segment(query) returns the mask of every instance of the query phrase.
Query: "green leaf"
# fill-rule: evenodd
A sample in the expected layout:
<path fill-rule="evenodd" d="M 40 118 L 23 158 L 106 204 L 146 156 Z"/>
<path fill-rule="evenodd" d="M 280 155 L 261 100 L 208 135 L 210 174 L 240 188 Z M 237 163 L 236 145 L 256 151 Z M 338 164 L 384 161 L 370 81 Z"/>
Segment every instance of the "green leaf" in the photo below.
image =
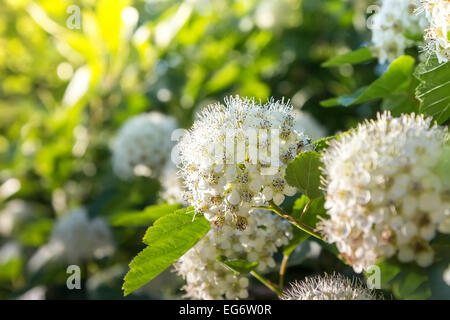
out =
<path fill-rule="evenodd" d="M 302 221 L 313 228 L 315 228 L 320 216 L 324 217 L 326 215 L 326 211 L 324 207 L 324 196 L 313 199 L 303 217 Z M 309 238 L 309 234 L 297 228 L 293 228 L 293 237 L 289 243 L 283 247 L 283 255 L 289 256 L 295 249 L 299 245 L 305 240 Z M 303 196 L 297 199 L 293 207 L 291 216 L 292 215 L 294 218 L 299 219 L 304 210 L 305 207 L 309 201 L 309 199 L 305 194 Z"/>
<path fill-rule="evenodd" d="M 0 263 L 0 282 L 5 281 L 13 281 L 20 277 L 21 274 L 23 269 L 24 263 L 23 259 L 19 256 L 18 256 L 11 259 L 4 263 Z"/>
<path fill-rule="evenodd" d="M 442 180 L 444 184 L 448 187 L 450 187 L 450 144 L 446 144 L 443 148 L 441 156 L 439 157 L 439 161 L 437 166 L 435 170 L 437 175 L 437 176 L 442 177 Z"/>
<path fill-rule="evenodd" d="M 321 196 L 323 192 L 319 189 L 320 183 L 320 179 L 321 173 L 319 168 L 321 164 L 319 152 L 311 151 L 300 153 L 289 165 L 286 170 L 286 180 L 290 185 L 299 189 L 300 191 L 311 199 L 313 199 Z"/>
<path fill-rule="evenodd" d="M 357 64 L 369 61 L 373 59 L 374 59 L 374 57 L 372 53 L 370 48 L 366 47 L 365 48 L 361 48 L 357 50 L 349 52 L 339 56 L 332 58 L 325 62 L 320 66 L 325 67 L 331 67 L 338 66 L 344 64 Z"/>
<path fill-rule="evenodd" d="M 231 271 L 236 275 L 249 273 L 257 267 L 259 263 L 257 262 L 251 262 L 244 260 L 235 259 L 229 260 L 224 256 L 217 256 L 216 259 L 219 263 L 227 269 Z"/>
<path fill-rule="evenodd" d="M 115 215 L 110 218 L 110 224 L 113 226 L 134 226 L 149 225 L 161 217 L 170 213 L 172 213 L 176 210 L 180 208 L 180 204 L 163 204 L 161 205 L 155 205 L 146 207 L 143 211 L 121 212 Z"/>
<path fill-rule="evenodd" d="M 330 141 L 335 139 L 339 139 L 339 135 L 335 135 L 333 136 L 325 137 L 320 139 L 313 142 L 314 147 L 314 151 L 319 152 L 327 148 Z"/>
<path fill-rule="evenodd" d="M 353 105 L 377 99 L 385 98 L 400 93 L 402 93 L 408 90 L 410 86 L 412 78 L 412 74 L 415 61 L 411 56 L 402 56 L 393 61 L 387 71 L 379 78 L 367 87 L 362 88 L 356 91 L 355 93 L 339 97 L 326 100 L 321 102 L 321 106 L 328 107 L 339 106 L 339 105 L 347 107 Z"/>
<path fill-rule="evenodd" d="M 166 215 L 157 220 L 148 230 L 145 236 L 145 242 L 150 245 L 139 253 L 130 264 L 130 270 L 125 277 L 123 286 L 124 294 L 127 295 L 148 282 L 171 265 L 192 247 L 207 233 L 210 228 L 209 222 L 201 215 L 195 215 L 192 208 L 180 210 L 176 213 Z"/>
<path fill-rule="evenodd" d="M 430 288 L 428 280 L 427 269 L 422 268 L 412 263 L 408 264 L 400 263 L 395 259 L 393 258 L 379 263 L 377 267 L 380 267 L 381 289 L 386 290 L 391 290 L 397 299 L 426 299 L 430 298 L 431 294 Z"/>
<path fill-rule="evenodd" d="M 430 60 L 430 61 L 422 63 L 418 66 L 414 74 L 420 82 L 420 84 L 416 90 L 416 96 L 420 103 L 419 111 L 434 118 L 440 125 L 450 118 L 450 63 L 438 64 L 437 60 Z"/>
<path fill-rule="evenodd" d="M 19 239 L 21 243 L 25 245 L 30 246 L 38 247 L 44 244 L 48 239 L 53 227 L 53 219 L 46 219 L 42 218 L 25 226 L 19 232 Z"/>

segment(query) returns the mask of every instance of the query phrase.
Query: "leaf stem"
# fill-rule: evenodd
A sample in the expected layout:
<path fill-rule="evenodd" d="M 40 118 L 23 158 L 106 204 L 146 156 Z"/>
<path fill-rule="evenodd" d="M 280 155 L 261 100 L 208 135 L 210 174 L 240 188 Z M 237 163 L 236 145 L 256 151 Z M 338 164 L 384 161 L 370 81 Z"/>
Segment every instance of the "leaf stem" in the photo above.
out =
<path fill-rule="evenodd" d="M 256 271 L 253 270 L 249 273 L 253 276 L 266 286 L 268 288 L 272 291 L 278 295 L 276 296 L 280 296 L 282 295 L 282 291 L 278 286 L 274 284 Z"/>
<path fill-rule="evenodd" d="M 282 291 L 284 288 L 284 276 L 286 272 L 288 259 L 289 259 L 290 255 L 284 255 L 281 263 L 279 275 L 279 286 Z"/>
<path fill-rule="evenodd" d="M 276 213 L 283 218 L 284 218 L 290 222 L 290 223 L 306 233 L 318 239 L 323 241 L 323 239 L 320 234 L 316 232 L 309 226 L 302 223 L 301 221 L 299 222 L 294 218 L 288 214 L 281 208 L 278 206 L 271 200 L 270 202 L 269 200 L 269 207 L 265 208 L 271 210 Z M 305 209 L 302 215 L 302 217 L 305 212 Z M 308 206 L 308 204 L 304 207 Z"/>

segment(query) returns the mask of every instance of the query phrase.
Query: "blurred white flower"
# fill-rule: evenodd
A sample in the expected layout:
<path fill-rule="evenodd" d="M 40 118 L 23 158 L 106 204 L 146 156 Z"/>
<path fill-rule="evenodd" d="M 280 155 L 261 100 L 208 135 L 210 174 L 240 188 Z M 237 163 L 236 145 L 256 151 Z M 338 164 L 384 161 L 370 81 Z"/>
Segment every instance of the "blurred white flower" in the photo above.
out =
<path fill-rule="evenodd" d="M 436 54 L 437 57 L 440 63 L 448 62 L 450 59 L 450 1 L 446 0 L 421 0 L 423 5 L 419 11 L 424 11 L 431 27 L 426 30 L 425 39 L 427 43 L 426 48 L 429 54 Z"/>
<path fill-rule="evenodd" d="M 444 272 L 443 278 L 445 282 L 449 287 L 450 285 L 450 263 L 448 267 Z"/>
<path fill-rule="evenodd" d="M 0 210 L 0 235 L 7 237 L 10 236 L 13 231 L 24 221 L 30 216 L 30 212 L 31 208 L 27 205 L 25 201 L 17 199 L 13 199 L 15 200 L 8 201 L 3 209 Z"/>
<path fill-rule="evenodd" d="M 380 10 L 373 15 L 373 26 L 371 26 L 372 34 L 372 47 L 374 52 L 378 58 L 380 63 L 391 62 L 400 56 L 404 54 L 405 49 L 419 43 L 414 39 L 419 37 L 423 34 L 423 30 L 428 26 L 428 22 L 424 14 L 418 14 L 416 11 L 420 4 L 420 0 L 382 0 Z"/>
<path fill-rule="evenodd" d="M 175 267 L 179 275 L 186 279 L 186 284 L 184 288 L 187 297 L 195 299 L 235 299 L 248 297 L 247 289 L 249 281 L 245 275 L 236 276 L 215 260 L 217 256 L 224 256 L 228 259 L 240 259 L 252 262 L 258 261 L 257 271 L 263 272 L 276 266 L 273 257 L 278 247 L 287 244 L 292 236 L 292 230 L 288 222 L 265 210 L 255 209 L 248 219 L 248 225 L 245 231 L 240 231 L 227 226 L 220 228 L 212 228 L 205 237 L 176 262 Z"/>
<path fill-rule="evenodd" d="M 46 288 L 43 286 L 37 286 L 27 291 L 23 294 L 16 298 L 16 300 L 45 300 L 46 298 Z"/>
<path fill-rule="evenodd" d="M 291 288 L 285 291 L 282 297 L 283 300 L 377 300 L 377 295 L 371 290 L 367 288 L 358 281 L 353 281 L 340 274 L 326 275 L 323 276 L 307 277 L 302 281 L 297 281 L 291 284 Z"/>
<path fill-rule="evenodd" d="M 91 78 L 91 69 L 87 66 L 82 66 L 76 70 L 74 74 L 65 91 L 62 102 L 64 106 L 70 107 L 76 104 L 88 91 Z"/>
<path fill-rule="evenodd" d="M 326 198 L 325 207 L 330 218 L 321 222 L 318 226 L 329 242 L 335 243 L 341 254 L 357 273 L 382 259 L 396 255 L 401 262 L 415 261 L 419 266 L 426 267 L 432 264 L 435 255 L 429 243 L 435 236 L 437 231 L 450 234 L 450 211 L 449 186 L 434 171 L 442 154 L 444 143 L 448 140 L 447 129 L 432 124 L 432 119 L 412 114 L 394 118 L 386 111 L 375 121 L 367 121 L 348 133 L 341 135 L 340 139 L 333 141 L 323 155 L 324 171 L 326 178 Z"/>
<path fill-rule="evenodd" d="M 111 232 L 105 221 L 101 218 L 89 219 L 86 210 L 80 208 L 70 212 L 65 216 L 59 219 L 53 229 L 49 242 L 38 250 L 31 258 L 28 263 L 28 270 L 35 271 L 39 269 L 44 265 L 51 261 L 63 261 L 72 264 L 77 264 L 84 260 L 87 260 L 92 258 L 99 259 L 112 254 L 114 250 L 114 245 Z"/>
<path fill-rule="evenodd" d="M 267 29 L 275 29 L 280 28 L 298 23 L 300 21 L 300 17 L 301 16 L 297 15 L 299 2 L 295 1 L 279 0 L 263 0 L 257 2 L 257 6 L 255 8 L 254 17 L 254 21 L 257 27 L 264 30 Z"/>
<path fill-rule="evenodd" d="M 7 263 L 13 259 L 20 258 L 21 254 L 21 249 L 19 245 L 14 241 L 9 241 L 5 243 L 0 247 L 0 266 L 1 266 Z"/>
<path fill-rule="evenodd" d="M 0 185 L 0 199 L 4 199 L 8 198 L 16 193 L 20 190 L 21 186 L 21 184 L 19 180 L 15 178 L 8 178 L 4 183 Z"/>
<path fill-rule="evenodd" d="M 225 105 L 219 104 L 211 105 L 202 111 L 201 116 L 194 123 L 192 128 L 182 138 L 178 145 L 181 163 L 181 175 L 187 186 L 190 205 L 194 206 L 197 212 L 204 214 L 207 219 L 217 225 L 229 224 L 244 230 L 251 207 L 263 205 L 272 200 L 278 206 L 284 201 L 286 195 L 291 197 L 297 190 L 287 184 L 284 177 L 287 164 L 298 154 L 309 149 L 310 139 L 293 129 L 294 119 L 291 106 L 281 101 L 270 100 L 264 105 L 258 104 L 253 100 L 229 97 L 225 101 Z"/>
<path fill-rule="evenodd" d="M 176 128 L 176 121 L 171 117 L 162 114 L 158 112 L 152 112 L 132 117 L 126 121 L 120 130 L 113 144 L 113 168 L 116 175 L 122 179 L 129 179 L 137 175 L 150 176 L 158 176 L 166 164 L 170 157 L 172 145 L 171 134 Z"/>

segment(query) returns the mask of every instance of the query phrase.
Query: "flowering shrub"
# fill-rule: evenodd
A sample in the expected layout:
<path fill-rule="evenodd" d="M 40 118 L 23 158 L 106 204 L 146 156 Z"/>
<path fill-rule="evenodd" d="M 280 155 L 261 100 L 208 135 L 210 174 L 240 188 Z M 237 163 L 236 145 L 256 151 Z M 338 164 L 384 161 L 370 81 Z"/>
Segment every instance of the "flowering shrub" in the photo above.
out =
<path fill-rule="evenodd" d="M 449 0 L 405 0 L 355 1 L 323 0 L 81 1 L 70 5 L 63 1 L 22 1 L 0 0 L 0 115 L 0 299 L 264 299 L 307 300 L 450 299 L 450 93 Z M 80 289 L 69 286 L 80 270 Z"/>

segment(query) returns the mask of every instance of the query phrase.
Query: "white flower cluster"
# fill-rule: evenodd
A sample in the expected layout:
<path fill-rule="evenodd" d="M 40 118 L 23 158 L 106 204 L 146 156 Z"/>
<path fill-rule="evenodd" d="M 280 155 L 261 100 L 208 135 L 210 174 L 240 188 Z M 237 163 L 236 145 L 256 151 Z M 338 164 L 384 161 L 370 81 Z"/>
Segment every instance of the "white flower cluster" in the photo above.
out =
<path fill-rule="evenodd" d="M 418 14 L 416 11 L 420 4 L 420 0 L 382 0 L 380 10 L 373 15 L 372 38 L 372 47 L 375 54 L 378 58 L 380 63 L 391 62 L 400 56 L 404 54 L 405 49 L 418 43 L 414 38 L 421 37 L 423 31 L 429 24 L 424 14 Z"/>
<path fill-rule="evenodd" d="M 447 62 L 450 60 L 450 1 L 446 0 L 420 0 L 423 4 L 422 10 L 424 10 L 430 26 L 426 31 L 425 38 L 427 42 L 426 50 L 430 53 L 435 53 L 440 63 Z"/>
<path fill-rule="evenodd" d="M 330 218 L 321 222 L 319 228 L 330 243 L 335 243 L 341 254 L 357 273 L 378 261 L 396 255 L 401 262 L 415 261 L 419 266 L 426 267 L 433 263 L 434 253 L 429 243 L 435 236 L 436 232 L 450 233 L 450 195 L 449 185 L 434 172 L 442 153 L 444 143 L 448 140 L 447 129 L 431 124 L 432 119 L 417 115 L 404 115 L 395 119 L 387 111 L 375 121 L 367 121 L 348 133 L 342 134 L 339 140 L 334 140 L 323 154 L 324 172 L 326 179 L 326 198 L 325 207 Z"/>
<path fill-rule="evenodd" d="M 298 132 L 302 132 L 308 136 L 313 140 L 317 140 L 326 136 L 327 132 L 325 128 L 310 114 L 304 111 L 295 109 L 293 110 L 294 122 L 294 129 Z"/>
<path fill-rule="evenodd" d="M 278 247 L 287 244 L 292 237 L 292 229 L 288 222 L 265 210 L 254 209 L 248 220 L 248 227 L 243 232 L 227 226 L 220 228 L 212 228 L 206 236 L 177 261 L 175 267 L 179 275 L 186 279 L 186 284 L 184 288 L 186 292 L 186 296 L 195 299 L 227 299 L 248 298 L 247 288 L 249 283 L 248 277 L 241 275 L 237 276 L 216 261 L 216 256 L 224 256 L 228 259 L 241 259 L 253 262 L 258 261 L 257 271 L 263 272 L 276 266 L 273 257 Z"/>
<path fill-rule="evenodd" d="M 322 276 L 308 277 L 301 281 L 297 281 L 291 284 L 291 288 L 283 293 L 282 299 L 285 300 L 377 300 L 377 295 L 371 290 L 364 286 L 358 281 L 353 281 L 340 274 L 326 275 Z"/>
<path fill-rule="evenodd" d="M 113 169 L 117 176 L 123 179 L 129 179 L 135 176 L 158 176 L 166 164 L 170 156 L 173 144 L 171 140 L 171 134 L 176 128 L 176 122 L 173 118 L 158 112 L 151 112 L 133 117 L 126 121 L 115 140 L 113 146 Z"/>
<path fill-rule="evenodd" d="M 72 211 L 62 218 L 58 220 L 54 227 L 48 244 L 40 248 L 30 260 L 28 268 L 33 271 L 40 269 L 43 265 L 52 260 L 61 260 L 70 263 L 77 264 L 82 261 L 93 258 L 101 258 L 111 254 L 114 250 L 114 246 L 110 229 L 103 219 L 96 218 L 90 221 L 85 210 L 80 208 Z"/>
<path fill-rule="evenodd" d="M 189 192 L 189 202 L 199 213 L 203 213 L 208 220 L 219 226 L 229 222 L 240 230 L 245 229 L 250 209 L 255 206 L 260 206 L 271 200 L 278 205 L 284 201 L 285 195 L 292 196 L 297 190 L 287 184 L 284 177 L 287 164 L 298 154 L 309 148 L 310 140 L 293 128 L 294 122 L 291 106 L 286 102 L 269 100 L 265 105 L 258 104 L 253 100 L 229 97 L 225 101 L 225 105 L 216 104 L 204 109 L 199 119 L 195 121 L 192 129 L 183 136 L 178 146 L 180 153 L 181 173 Z"/>

